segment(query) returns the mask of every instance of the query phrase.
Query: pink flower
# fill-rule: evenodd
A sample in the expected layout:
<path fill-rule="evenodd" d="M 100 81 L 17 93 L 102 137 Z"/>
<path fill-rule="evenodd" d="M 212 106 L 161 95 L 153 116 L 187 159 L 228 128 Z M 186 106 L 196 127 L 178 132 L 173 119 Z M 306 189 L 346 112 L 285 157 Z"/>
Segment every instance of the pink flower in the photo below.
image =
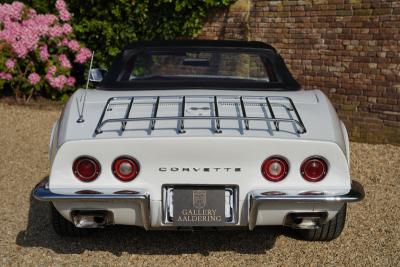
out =
<path fill-rule="evenodd" d="M 66 69 L 70 69 L 72 67 L 70 62 L 66 55 L 64 54 L 63 54 L 59 56 L 59 59 L 62 67 Z"/>
<path fill-rule="evenodd" d="M 12 70 L 14 68 L 15 64 L 15 60 L 11 59 L 8 59 L 5 64 L 6 67 L 10 70 Z"/>
<path fill-rule="evenodd" d="M 67 8 L 65 1 L 61 0 L 57 0 L 55 5 L 57 10 L 58 10 L 60 17 L 61 20 L 64 21 L 69 21 L 71 17 L 71 16 Z"/>
<path fill-rule="evenodd" d="M 58 75 L 60 76 L 52 77 L 49 81 L 50 85 L 54 88 L 61 90 L 62 90 L 67 82 L 67 77 L 64 75 Z"/>
<path fill-rule="evenodd" d="M 41 79 L 39 75 L 36 73 L 31 73 L 28 77 L 28 79 L 31 85 L 35 85 L 40 82 L 40 78 Z"/>
<path fill-rule="evenodd" d="M 49 30 L 49 34 L 51 38 L 54 38 L 59 37 L 63 35 L 63 30 L 62 26 L 56 25 L 52 27 Z"/>
<path fill-rule="evenodd" d="M 66 23 L 65 25 L 64 23 L 62 27 L 64 34 L 68 35 L 68 34 L 72 33 L 73 29 L 72 29 L 71 25 Z"/>
<path fill-rule="evenodd" d="M 35 10 L 31 8 L 29 8 L 28 13 L 29 17 L 33 17 L 37 15 L 37 14 L 36 10 Z"/>
<path fill-rule="evenodd" d="M 16 1 L 11 4 L 5 4 L 1 5 L 0 12 L 0 21 L 4 21 L 19 20 L 21 19 L 22 12 L 24 7 L 24 4 Z"/>
<path fill-rule="evenodd" d="M 11 56 L 5 63 L 5 71 L 0 72 L 0 78 L 9 81 L 15 77 L 10 73 L 19 63 L 23 69 L 28 65 L 32 65 L 38 72 L 30 73 L 24 81 L 26 84 L 35 85 L 42 81 L 47 83 L 52 87 L 56 89 L 61 90 L 69 86 L 74 86 L 76 82 L 75 78 L 69 75 L 69 69 L 72 68 L 72 64 L 66 53 L 62 52 L 66 47 L 75 54 L 75 62 L 84 63 L 91 57 L 91 51 L 86 48 L 81 48 L 80 44 L 75 40 L 70 39 L 73 30 L 69 22 L 71 15 L 68 10 L 65 0 L 57 0 L 55 5 L 57 10 L 57 16 L 50 14 L 38 14 L 34 9 L 30 8 L 17 0 L 11 4 L 0 4 L 0 42 L 5 48 L 11 52 Z M 33 58 L 37 55 L 39 58 L 39 62 L 29 63 L 29 59 Z M 41 67 L 34 65 L 43 63 L 47 65 L 47 69 L 43 71 Z M 57 43 L 63 48 L 61 50 L 53 44 Z"/>
<path fill-rule="evenodd" d="M 11 46 L 12 50 L 14 51 L 18 58 L 23 58 L 31 51 L 37 48 L 37 45 L 40 37 L 39 29 L 38 31 L 39 26 L 31 20 L 26 20 L 22 22 L 10 20 L 6 19 L 2 21 L 2 29 L 0 32 L 0 39 Z M 5 5 L 0 6 L 0 15 L 3 10 Z"/>
<path fill-rule="evenodd" d="M 50 82 L 53 78 L 54 74 L 56 73 L 57 69 L 55 66 L 50 66 L 52 67 L 49 67 L 45 76 L 46 80 Z"/>
<path fill-rule="evenodd" d="M 57 21 L 57 17 L 55 15 L 49 14 L 40 14 L 35 17 L 36 21 L 41 23 L 41 27 L 42 26 L 46 25 L 47 28 L 47 26 L 51 26 Z"/>
<path fill-rule="evenodd" d="M 69 21 L 71 17 L 71 16 L 68 10 L 64 9 L 65 10 L 61 10 L 59 14 L 61 19 L 61 20 L 65 21 Z"/>
<path fill-rule="evenodd" d="M 68 46 L 69 42 L 70 41 L 66 38 L 65 38 L 57 45 L 62 46 Z"/>
<path fill-rule="evenodd" d="M 53 75 L 56 73 L 57 69 L 55 66 L 51 66 L 48 70 L 48 74 Z"/>
<path fill-rule="evenodd" d="M 57 0 L 55 5 L 57 9 L 57 10 L 61 10 L 66 8 L 66 4 L 64 0 Z"/>
<path fill-rule="evenodd" d="M 0 72 L 0 79 L 3 79 L 9 81 L 12 79 L 12 75 L 10 73 Z"/>
<path fill-rule="evenodd" d="M 76 40 L 72 40 L 68 42 L 68 46 L 72 51 L 76 52 L 80 49 L 80 45 L 79 44 Z"/>
<path fill-rule="evenodd" d="M 25 5 L 19 2 L 14 2 L 12 5 L 6 4 L 0 5 L 0 22 L 1 26 L 0 35 L 0 39 L 9 45 L 18 58 L 25 58 L 27 54 L 33 51 L 38 47 L 38 43 L 41 38 L 48 36 L 49 30 L 54 23 L 56 18 L 54 15 L 38 15 L 33 9 L 29 9 L 26 14 L 22 11 L 26 8 Z M 22 17 L 22 12 L 26 15 Z"/>
<path fill-rule="evenodd" d="M 49 56 L 48 49 L 47 45 L 44 45 L 40 47 L 39 50 L 39 55 L 41 60 L 44 61 L 48 60 Z"/>
<path fill-rule="evenodd" d="M 91 56 L 92 54 L 90 50 L 86 48 L 81 48 L 75 58 L 75 62 L 77 62 L 81 64 L 85 63 Z"/>
<path fill-rule="evenodd" d="M 73 87 L 76 81 L 76 79 L 74 77 L 70 76 L 69 78 L 68 76 L 66 83 L 67 85 L 72 87 L 72 85 Z"/>

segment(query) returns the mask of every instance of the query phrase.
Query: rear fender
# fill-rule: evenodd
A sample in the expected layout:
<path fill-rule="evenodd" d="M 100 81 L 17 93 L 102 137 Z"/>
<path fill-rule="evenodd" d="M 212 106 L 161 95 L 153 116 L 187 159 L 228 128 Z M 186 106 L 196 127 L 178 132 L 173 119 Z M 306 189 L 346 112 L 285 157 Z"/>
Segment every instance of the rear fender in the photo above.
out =
<path fill-rule="evenodd" d="M 52 165 L 55 156 L 58 148 L 58 134 L 59 124 L 59 120 L 57 120 L 53 125 L 51 132 L 49 147 L 49 156 L 50 164 Z"/>
<path fill-rule="evenodd" d="M 348 162 L 349 168 L 350 166 L 350 147 L 348 133 L 344 123 L 341 121 L 340 120 L 342 130 L 343 138 L 345 142 L 346 152 L 346 157 Z"/>

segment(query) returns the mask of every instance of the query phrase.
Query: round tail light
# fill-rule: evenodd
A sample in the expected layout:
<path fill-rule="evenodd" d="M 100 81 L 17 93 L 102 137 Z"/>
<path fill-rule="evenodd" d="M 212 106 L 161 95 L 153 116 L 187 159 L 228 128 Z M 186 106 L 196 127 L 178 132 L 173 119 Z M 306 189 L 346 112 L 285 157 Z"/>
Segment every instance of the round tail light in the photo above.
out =
<path fill-rule="evenodd" d="M 261 171 L 263 175 L 266 179 L 270 181 L 277 182 L 282 180 L 287 176 L 289 169 L 288 163 L 287 162 L 284 158 L 276 156 L 274 156 L 265 160 L 262 165 Z"/>
<path fill-rule="evenodd" d="M 84 157 L 80 157 L 75 160 L 73 164 L 73 172 L 76 177 L 80 180 L 84 182 L 89 182 L 93 181 L 99 176 L 101 169 L 99 162 L 94 158 L 85 156 Z"/>
<path fill-rule="evenodd" d="M 139 172 L 139 165 L 136 160 L 130 157 L 123 156 L 116 159 L 113 163 L 112 167 L 112 171 L 115 177 L 120 180 L 124 182 L 128 182 L 131 181 L 136 178 Z"/>
<path fill-rule="evenodd" d="M 326 161 L 323 158 L 319 157 L 310 157 L 303 162 L 300 170 L 302 175 L 304 179 L 310 182 L 316 182 L 320 181 L 325 178 L 326 175 L 328 171 L 328 165 Z"/>

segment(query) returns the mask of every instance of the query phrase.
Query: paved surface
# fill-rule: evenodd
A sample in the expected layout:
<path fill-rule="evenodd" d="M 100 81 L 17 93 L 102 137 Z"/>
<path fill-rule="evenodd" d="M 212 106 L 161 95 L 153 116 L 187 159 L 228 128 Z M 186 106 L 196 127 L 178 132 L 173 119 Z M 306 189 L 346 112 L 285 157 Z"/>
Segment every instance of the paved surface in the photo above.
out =
<path fill-rule="evenodd" d="M 0 266 L 26 265 L 43 266 L 51 265 L 60 266 L 83 265 L 111 266 L 144 265 L 150 266 L 189 265 L 232 265 L 236 266 L 283 265 L 287 266 L 306 265 L 350 265 L 367 266 L 373 265 L 400 266 L 400 186 L 400 147 L 388 145 L 372 145 L 351 143 L 352 154 L 351 171 L 352 177 L 364 183 L 367 199 L 361 203 L 349 205 L 347 223 L 343 233 L 337 240 L 329 243 L 320 242 L 316 243 L 296 240 L 289 232 L 276 228 L 251 232 L 145 232 L 136 228 L 124 227 L 106 229 L 95 237 L 84 239 L 59 238 L 53 231 L 49 222 L 49 210 L 45 204 L 36 202 L 30 198 L 30 191 L 35 184 L 49 173 L 47 148 L 51 126 L 59 114 L 59 110 L 45 110 L 33 108 L 10 106 L 0 103 L 0 217 L 2 222 L 0 229 Z"/>

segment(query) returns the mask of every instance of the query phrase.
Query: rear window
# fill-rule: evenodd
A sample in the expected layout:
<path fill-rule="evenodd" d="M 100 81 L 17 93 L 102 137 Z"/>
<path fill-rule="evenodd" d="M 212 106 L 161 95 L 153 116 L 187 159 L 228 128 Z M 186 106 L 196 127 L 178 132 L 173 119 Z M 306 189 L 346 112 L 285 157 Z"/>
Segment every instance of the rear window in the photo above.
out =
<path fill-rule="evenodd" d="M 209 89 L 232 90 L 255 90 L 259 91 L 272 90 L 297 90 L 301 88 L 290 73 L 281 56 L 271 49 L 252 47 L 250 42 L 248 47 L 243 44 L 234 46 L 238 43 L 233 42 L 231 46 L 223 46 L 223 43 L 216 42 L 184 41 L 174 41 L 178 44 L 187 44 L 188 46 L 165 42 L 164 46 L 158 42 L 154 47 L 151 43 L 144 45 L 135 44 L 127 47 L 116 58 L 98 88 L 106 90 L 150 90 Z"/>
<path fill-rule="evenodd" d="M 133 59 L 128 67 L 130 75 L 120 77 L 119 81 L 124 82 L 151 79 L 195 78 L 232 79 L 256 80 L 265 82 L 276 81 L 271 65 L 267 59 L 258 54 L 247 53 L 243 52 L 236 53 L 219 51 L 187 51 L 176 53 L 169 51 L 164 52 L 150 51 L 135 54 Z"/>

